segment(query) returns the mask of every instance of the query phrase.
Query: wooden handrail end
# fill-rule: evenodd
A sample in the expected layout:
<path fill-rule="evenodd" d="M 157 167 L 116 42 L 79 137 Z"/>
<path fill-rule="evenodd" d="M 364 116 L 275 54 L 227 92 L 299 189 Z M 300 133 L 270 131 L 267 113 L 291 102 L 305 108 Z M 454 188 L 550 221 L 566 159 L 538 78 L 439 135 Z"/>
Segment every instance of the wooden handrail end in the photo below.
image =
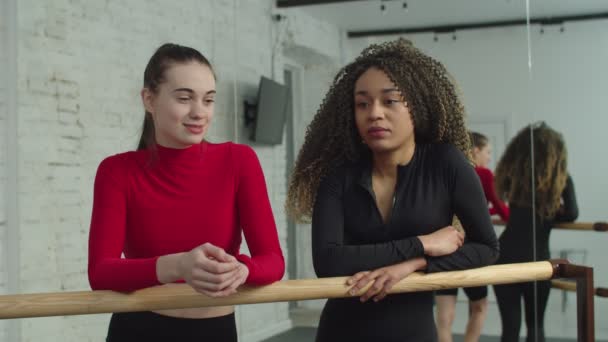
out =
<path fill-rule="evenodd" d="M 598 231 L 603 232 L 608 231 L 608 222 L 595 222 L 593 225 L 593 229 L 596 231 Z"/>
<path fill-rule="evenodd" d="M 552 264 L 553 270 L 553 278 L 559 278 L 564 277 L 563 272 L 563 267 L 564 265 L 568 265 L 570 264 L 569 260 L 565 259 L 549 259 L 551 260 L 547 260 Z"/>
<path fill-rule="evenodd" d="M 608 297 L 608 288 L 603 288 L 599 287 L 595 289 L 595 292 L 596 296 L 601 297 Z"/>

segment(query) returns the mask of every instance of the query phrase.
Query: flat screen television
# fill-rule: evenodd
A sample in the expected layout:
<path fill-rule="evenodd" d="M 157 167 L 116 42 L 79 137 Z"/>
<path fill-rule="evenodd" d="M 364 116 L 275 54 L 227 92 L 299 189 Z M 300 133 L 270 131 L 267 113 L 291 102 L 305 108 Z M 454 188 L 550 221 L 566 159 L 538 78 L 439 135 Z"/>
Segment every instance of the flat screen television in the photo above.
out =
<path fill-rule="evenodd" d="M 288 110 L 289 94 L 288 87 L 268 78 L 262 76 L 260 81 L 257 98 L 257 103 L 255 110 L 256 113 L 251 134 L 251 139 L 256 142 L 273 145 L 282 143 L 282 139 L 286 118 L 287 108 Z"/>

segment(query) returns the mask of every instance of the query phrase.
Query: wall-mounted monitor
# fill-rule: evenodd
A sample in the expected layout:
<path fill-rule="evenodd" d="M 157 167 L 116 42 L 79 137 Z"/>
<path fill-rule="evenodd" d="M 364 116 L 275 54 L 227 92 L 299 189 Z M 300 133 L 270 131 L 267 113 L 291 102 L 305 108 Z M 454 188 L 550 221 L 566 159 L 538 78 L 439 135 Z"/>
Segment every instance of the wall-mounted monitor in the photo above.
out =
<path fill-rule="evenodd" d="M 250 140 L 264 144 L 281 144 L 288 106 L 289 98 L 289 94 L 288 87 L 268 78 L 262 76 L 259 85 L 257 99 L 257 104 L 253 105 L 245 102 L 245 121 L 246 125 L 252 124 Z"/>

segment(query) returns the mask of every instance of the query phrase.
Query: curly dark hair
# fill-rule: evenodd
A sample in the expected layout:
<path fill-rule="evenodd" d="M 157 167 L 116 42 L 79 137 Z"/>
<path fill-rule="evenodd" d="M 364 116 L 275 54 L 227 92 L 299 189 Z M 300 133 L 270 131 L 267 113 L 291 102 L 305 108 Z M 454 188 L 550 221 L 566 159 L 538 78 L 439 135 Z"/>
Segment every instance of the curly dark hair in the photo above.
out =
<path fill-rule="evenodd" d="M 469 138 L 465 125 L 465 112 L 452 77 L 441 63 L 419 51 L 411 42 L 401 38 L 397 40 L 369 46 L 352 62 L 339 71 L 314 118 L 307 128 L 304 143 L 299 153 L 291 178 L 287 197 L 286 210 L 289 215 L 300 222 L 310 220 L 319 183 L 326 174 L 346 162 L 356 162 L 369 155 L 369 149 L 363 144 L 356 127 L 354 116 L 354 89 L 356 81 L 367 70 L 373 67 L 383 70 L 401 92 L 408 105 L 413 120 L 416 143 L 452 143 L 471 160 Z"/>
<path fill-rule="evenodd" d="M 532 165 L 534 166 L 535 204 L 537 215 L 543 218 L 553 218 L 560 206 L 560 197 L 566 185 L 567 177 L 567 152 L 565 143 L 561 134 L 551 128 L 546 123 L 542 122 L 524 127 L 510 142 L 498 163 L 495 174 L 495 186 L 498 194 L 505 199 L 512 205 L 528 208 L 532 207 Z M 534 149 L 534 161 L 532 161 L 532 136 Z"/>

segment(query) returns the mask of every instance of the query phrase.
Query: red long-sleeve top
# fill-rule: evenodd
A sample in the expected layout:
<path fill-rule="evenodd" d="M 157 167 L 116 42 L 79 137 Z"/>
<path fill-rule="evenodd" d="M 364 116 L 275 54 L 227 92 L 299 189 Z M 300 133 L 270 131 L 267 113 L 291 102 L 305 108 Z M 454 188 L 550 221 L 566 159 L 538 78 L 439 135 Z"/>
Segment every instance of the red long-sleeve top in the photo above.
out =
<path fill-rule="evenodd" d="M 156 149 L 122 153 L 107 158 L 99 165 L 95 181 L 93 207 L 90 230 L 88 275 L 92 290 L 105 289 L 117 291 L 131 291 L 160 284 L 156 274 L 156 262 L 159 256 L 188 251 L 207 242 L 222 248 L 246 265 L 250 271 L 246 283 L 261 285 L 280 280 L 284 273 L 284 261 L 261 167 L 255 152 L 248 146 L 230 143 L 214 144 L 204 142 L 185 149 L 171 149 L 157 145 Z M 240 254 L 241 232 L 243 232 L 252 256 Z"/>
<path fill-rule="evenodd" d="M 494 176 L 491 170 L 487 168 L 481 167 L 476 167 L 475 169 L 481 181 L 485 196 L 487 200 L 491 205 L 489 210 L 491 215 L 499 215 L 502 220 L 508 222 L 509 218 L 509 208 L 505 204 L 497 195 L 494 186 Z"/>

